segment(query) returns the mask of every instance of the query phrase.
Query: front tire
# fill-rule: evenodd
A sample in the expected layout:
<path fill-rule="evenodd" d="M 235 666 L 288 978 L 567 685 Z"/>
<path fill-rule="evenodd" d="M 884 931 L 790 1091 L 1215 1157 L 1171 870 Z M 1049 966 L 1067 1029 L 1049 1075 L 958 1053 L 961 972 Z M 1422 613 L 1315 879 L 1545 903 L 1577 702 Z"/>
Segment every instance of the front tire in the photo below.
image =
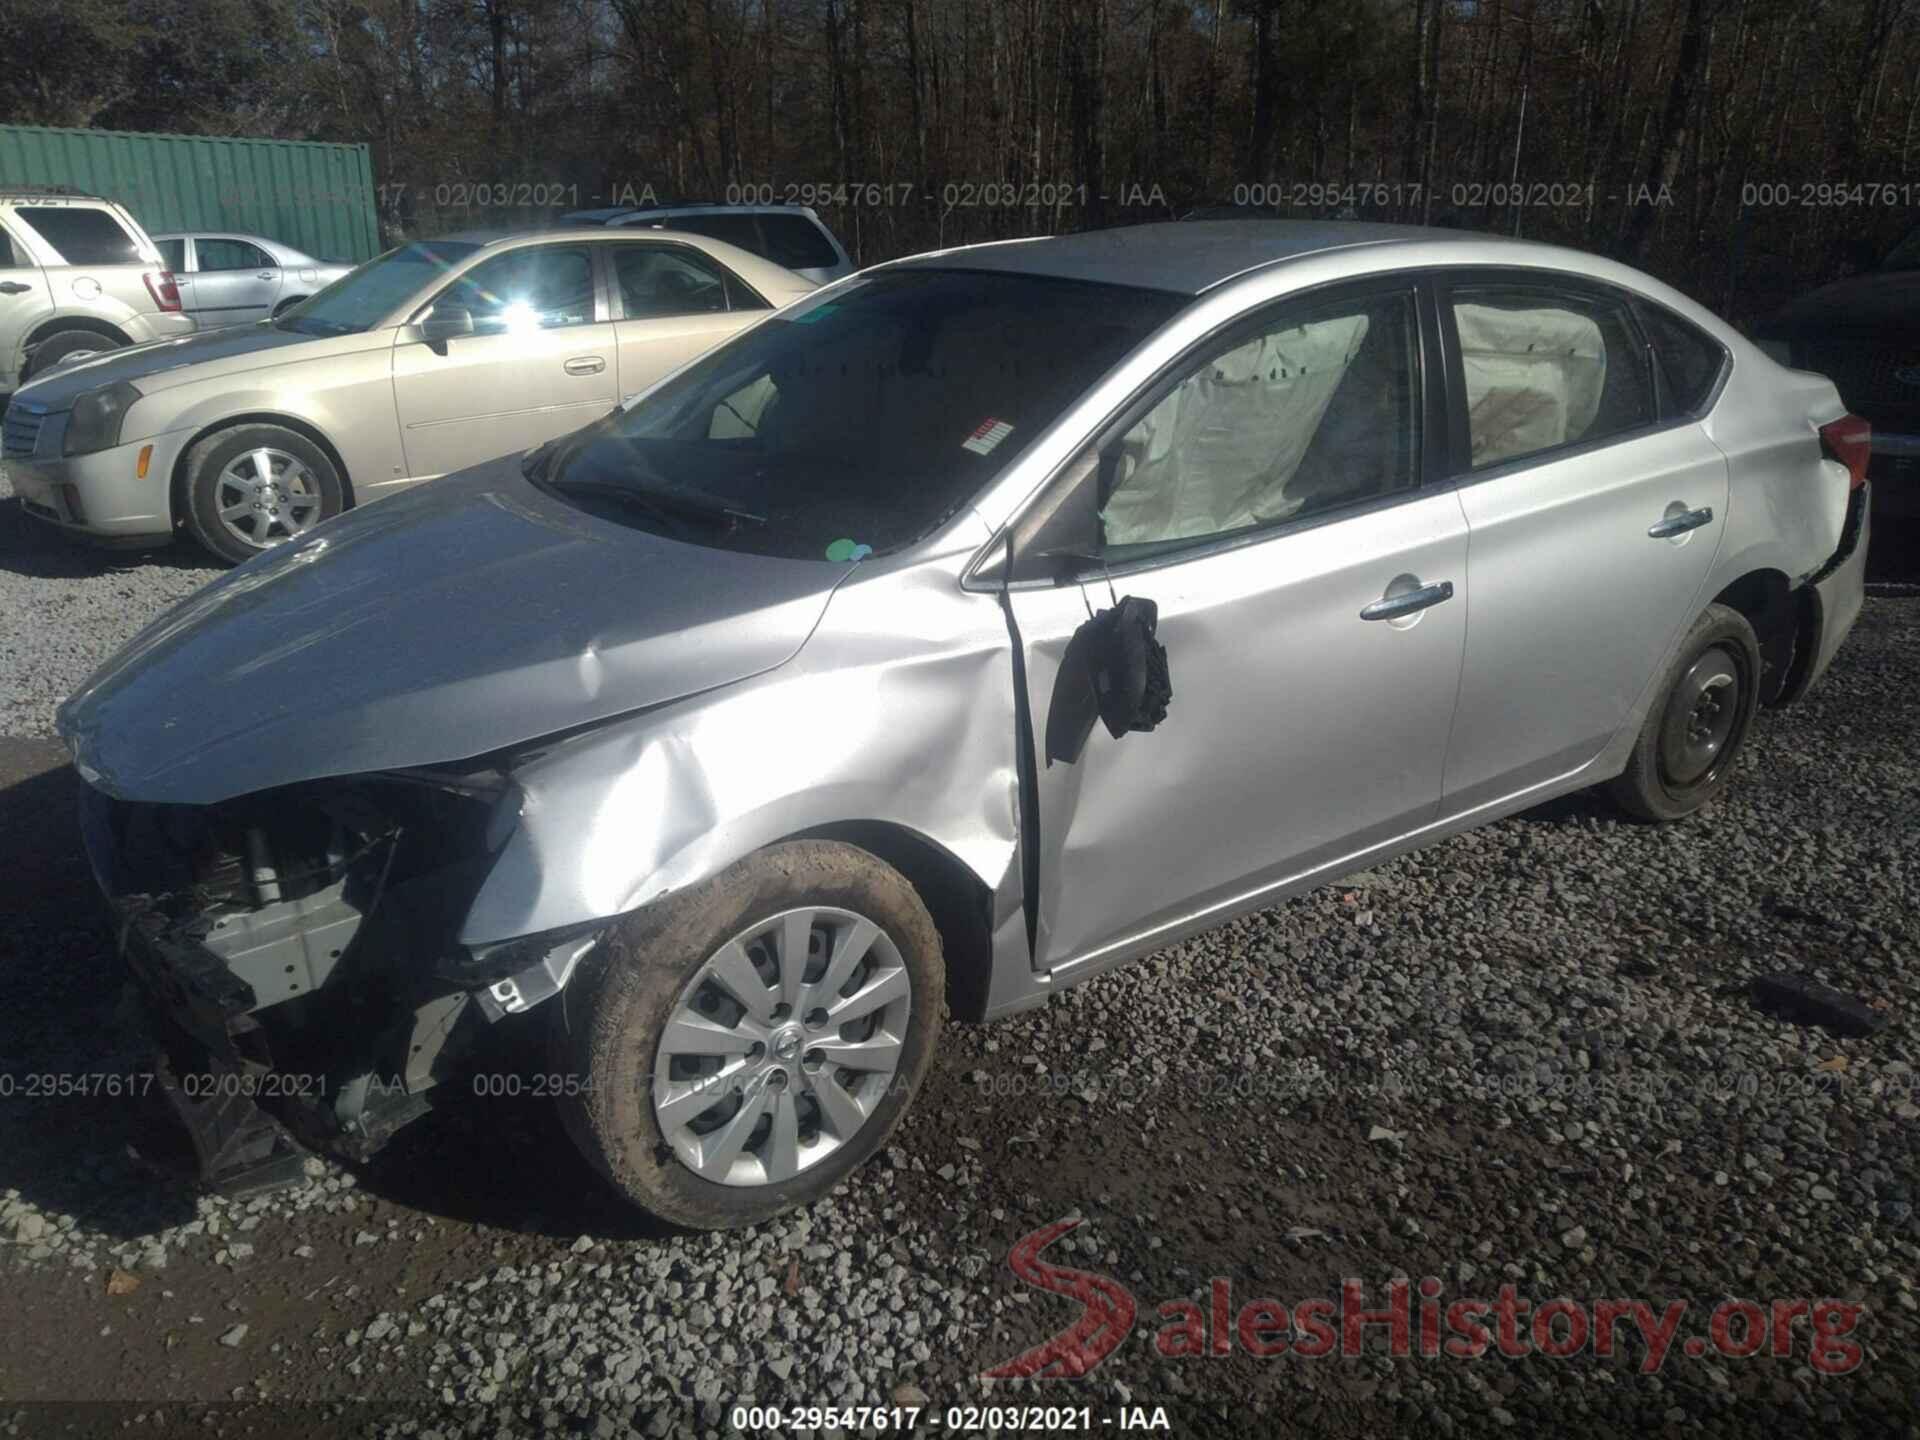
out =
<path fill-rule="evenodd" d="M 554 1067 L 572 1080 L 560 1102 L 564 1123 L 588 1160 L 634 1205 L 673 1224 L 700 1230 L 746 1226 L 823 1197 L 886 1142 L 930 1067 L 941 1026 L 946 974 L 938 933 L 918 893 L 897 871 L 866 851 L 832 841 L 797 841 L 770 847 L 619 922 L 593 950 L 553 1006 Z"/>
<path fill-rule="evenodd" d="M 1715 603 L 1696 621 L 1668 671 L 1623 772 L 1608 787 L 1617 804 L 1639 819 L 1658 822 L 1678 820 L 1702 808 L 1727 787 L 1757 708 L 1761 657 L 1756 636 L 1744 616 Z"/>
<path fill-rule="evenodd" d="M 250 424 L 219 431 L 196 444 L 186 457 L 186 527 L 199 544 L 226 562 L 237 564 L 301 534 L 344 509 L 345 486 L 327 453 L 304 435 L 279 425 Z"/>

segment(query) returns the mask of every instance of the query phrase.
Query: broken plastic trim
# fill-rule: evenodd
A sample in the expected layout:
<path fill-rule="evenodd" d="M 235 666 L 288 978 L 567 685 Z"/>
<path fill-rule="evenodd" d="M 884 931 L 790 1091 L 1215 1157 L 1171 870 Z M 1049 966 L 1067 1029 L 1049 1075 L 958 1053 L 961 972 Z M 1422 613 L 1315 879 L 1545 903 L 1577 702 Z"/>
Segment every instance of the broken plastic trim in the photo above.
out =
<path fill-rule="evenodd" d="M 501 943 L 470 948 L 459 980 L 486 985 L 475 994 L 483 1012 L 490 1021 L 529 1009 L 562 990 L 581 961 L 606 932 L 609 922 L 598 920 Z"/>

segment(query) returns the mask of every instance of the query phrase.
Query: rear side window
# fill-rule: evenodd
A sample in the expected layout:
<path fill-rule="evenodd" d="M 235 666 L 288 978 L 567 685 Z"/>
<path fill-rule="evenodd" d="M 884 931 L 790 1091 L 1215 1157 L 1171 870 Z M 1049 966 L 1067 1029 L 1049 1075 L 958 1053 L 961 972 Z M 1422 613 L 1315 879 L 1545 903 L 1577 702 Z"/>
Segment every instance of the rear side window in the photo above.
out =
<path fill-rule="evenodd" d="M 11 241 L 4 230 L 0 230 L 0 268 L 14 268 L 26 266 L 29 262 L 15 251 Z"/>
<path fill-rule="evenodd" d="M 1695 326 L 1654 305 L 1642 305 L 1641 317 L 1658 363 L 1668 412 L 1672 414 L 1697 414 L 1709 398 L 1725 360 L 1723 348 Z"/>
<path fill-rule="evenodd" d="M 830 242 L 817 225 L 803 216 L 784 214 L 764 214 L 759 217 L 766 244 L 765 257 L 789 269 L 829 268 L 839 264 L 839 258 Z"/>
<path fill-rule="evenodd" d="M 1454 288 L 1451 299 L 1464 372 L 1472 466 L 1476 469 L 1597 441 L 1643 427 L 1655 418 L 1647 356 L 1623 301 L 1533 285 Z"/>
<path fill-rule="evenodd" d="M 155 244 L 167 268 L 175 272 L 185 271 L 185 240 L 181 238 L 168 239 L 157 240 Z"/>
<path fill-rule="evenodd" d="M 665 228 L 703 235 L 730 244 L 764 257 L 767 252 L 757 230 L 755 217 L 750 214 L 708 214 L 668 218 L 659 221 Z"/>
<path fill-rule="evenodd" d="M 15 215 L 31 227 L 70 265 L 139 264 L 142 259 L 136 241 L 108 211 L 72 206 L 18 206 Z"/>
<path fill-rule="evenodd" d="M 613 246 L 615 278 L 626 318 L 648 319 L 727 311 L 728 307 L 726 279 L 716 266 L 687 247 L 620 244 Z"/>

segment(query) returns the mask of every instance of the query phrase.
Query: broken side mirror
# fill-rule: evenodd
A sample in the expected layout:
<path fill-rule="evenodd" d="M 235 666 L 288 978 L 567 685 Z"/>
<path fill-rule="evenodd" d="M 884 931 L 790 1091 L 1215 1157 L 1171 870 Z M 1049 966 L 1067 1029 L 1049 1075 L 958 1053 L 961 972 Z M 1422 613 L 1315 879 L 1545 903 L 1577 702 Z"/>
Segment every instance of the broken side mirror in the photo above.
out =
<path fill-rule="evenodd" d="M 1047 762 L 1075 763 L 1083 751 L 1097 718 L 1117 740 L 1131 731 L 1152 731 L 1166 718 L 1172 694 L 1167 651 L 1157 638 L 1157 605 L 1151 600 L 1127 595 L 1111 608 L 1099 611 L 1075 632 L 1062 659 L 1046 726 Z"/>

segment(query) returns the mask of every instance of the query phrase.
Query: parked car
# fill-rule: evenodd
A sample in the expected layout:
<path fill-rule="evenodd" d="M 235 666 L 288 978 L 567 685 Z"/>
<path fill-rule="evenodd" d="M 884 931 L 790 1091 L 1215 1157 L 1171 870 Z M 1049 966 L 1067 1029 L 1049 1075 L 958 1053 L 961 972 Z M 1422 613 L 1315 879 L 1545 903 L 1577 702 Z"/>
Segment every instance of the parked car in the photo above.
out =
<path fill-rule="evenodd" d="M 64 368 L 19 391 L 7 416 L 3 458 L 27 513 L 75 535 L 121 546 L 164 544 L 182 530 L 225 561 L 239 562 L 355 505 L 577 429 L 713 345 L 814 287 L 791 273 L 731 246 L 696 235 L 576 229 L 527 233 L 476 232 L 402 246 L 363 266 L 271 320 Z"/>
<path fill-rule="evenodd" d="M 1849 408 L 1873 425 L 1870 475 L 1876 482 L 1875 505 L 1887 518 L 1920 519 L 1920 227 L 1914 228 L 1878 264 L 1794 300 L 1758 327 L 1761 346 L 1778 361 L 1831 377 Z"/>
<path fill-rule="evenodd" d="M 102 197 L 36 189 L 0 187 L 0 395 L 6 395 L 57 365 L 124 346 L 191 333 L 195 327 L 154 244 L 126 208 Z"/>
<path fill-rule="evenodd" d="M 703 205 L 692 205 L 610 208 L 574 212 L 563 218 L 569 223 L 603 224 L 608 226 L 663 228 L 705 235 L 756 254 L 821 285 L 854 272 L 854 265 L 841 243 L 811 207 L 791 205 Z"/>
<path fill-rule="evenodd" d="M 328 523 L 214 583 L 155 622 L 63 705 L 57 721 L 85 781 L 84 831 L 176 1072 L 205 1097 L 271 1093 L 221 1076 L 302 1073 L 279 1114 L 313 1140 L 362 1150 L 414 1115 L 496 1023 L 547 1023 L 563 1121 L 602 1174 L 635 1204 L 685 1226 L 743 1225 L 820 1196 L 884 1142 L 930 1065 L 947 1005 L 968 1018 L 1002 1016 L 1212 924 L 1566 792 L 1603 784 L 1635 815 L 1668 821 L 1696 812 L 1731 783 L 1758 706 L 1792 701 L 1825 670 L 1861 608 L 1867 435 L 1824 378 L 1784 369 L 1698 305 L 1637 271 L 1561 248 L 1418 229 L 1262 222 L 1170 224 L 948 251 L 863 271 L 720 346 L 638 401 L 560 441 Z M 285 1161 L 264 1118 L 182 1105 L 211 1169 L 258 1176 Z"/>
<path fill-rule="evenodd" d="M 321 260 L 288 246 L 258 235 L 222 232 L 164 233 L 153 239 L 175 276 L 184 307 L 203 329 L 247 323 L 277 315 L 354 269 L 352 262 Z"/>

